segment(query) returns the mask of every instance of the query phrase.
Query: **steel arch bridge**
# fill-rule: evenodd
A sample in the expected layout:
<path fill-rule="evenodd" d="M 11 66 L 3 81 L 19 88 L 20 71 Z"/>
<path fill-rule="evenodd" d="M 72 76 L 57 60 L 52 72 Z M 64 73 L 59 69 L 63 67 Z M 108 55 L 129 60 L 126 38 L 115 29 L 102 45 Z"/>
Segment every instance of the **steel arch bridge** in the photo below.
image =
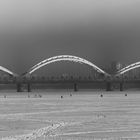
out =
<path fill-rule="evenodd" d="M 120 75 L 124 74 L 129 71 L 140 67 L 140 62 L 135 62 L 137 63 L 133 63 L 123 68 L 117 72 L 116 76 L 120 76 Z"/>
<path fill-rule="evenodd" d="M 17 75 L 17 74 L 14 73 L 6 68 L 2 66 L 0 66 L 0 71 L 2 71 L 14 77 L 18 76 Z"/>
<path fill-rule="evenodd" d="M 53 63 L 60 61 L 69 61 L 78 63 L 87 65 L 89 66 L 98 72 L 104 74 L 106 76 L 110 76 L 110 74 L 106 73 L 106 72 L 95 65 L 89 61 L 85 59 L 75 56 L 69 55 L 60 55 L 52 57 L 51 57 L 42 61 L 41 62 L 37 64 L 32 67 L 24 74 L 22 75 L 29 75 L 31 74 L 42 67 L 47 65 Z"/>

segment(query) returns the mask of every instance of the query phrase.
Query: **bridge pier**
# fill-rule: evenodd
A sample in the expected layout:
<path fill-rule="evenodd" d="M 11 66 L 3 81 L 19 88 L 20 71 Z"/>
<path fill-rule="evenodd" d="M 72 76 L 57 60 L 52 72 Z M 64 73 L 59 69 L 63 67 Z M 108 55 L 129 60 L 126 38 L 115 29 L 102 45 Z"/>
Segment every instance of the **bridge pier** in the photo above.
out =
<path fill-rule="evenodd" d="M 17 83 L 17 92 L 22 92 L 22 88 L 21 83 Z"/>
<path fill-rule="evenodd" d="M 31 92 L 31 84 L 29 83 L 28 82 L 27 87 L 28 92 Z"/>
<path fill-rule="evenodd" d="M 77 83 L 74 83 L 74 91 L 77 92 L 78 90 L 78 88 Z"/>
<path fill-rule="evenodd" d="M 107 82 L 106 85 L 106 91 L 111 91 L 111 82 Z"/>
<path fill-rule="evenodd" d="M 123 85 L 124 85 L 123 82 L 120 82 L 120 91 L 123 91 L 124 90 Z"/>

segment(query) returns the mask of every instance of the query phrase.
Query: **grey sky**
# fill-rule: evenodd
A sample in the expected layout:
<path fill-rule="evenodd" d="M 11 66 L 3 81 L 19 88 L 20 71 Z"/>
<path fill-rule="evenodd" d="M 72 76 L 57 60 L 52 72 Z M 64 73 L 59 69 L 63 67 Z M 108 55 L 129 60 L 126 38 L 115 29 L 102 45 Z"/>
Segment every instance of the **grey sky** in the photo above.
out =
<path fill-rule="evenodd" d="M 97 66 L 102 67 L 109 65 L 111 61 L 116 60 L 120 61 L 120 62 L 129 64 L 140 60 L 140 15 L 140 0 L 23 0 L 0 0 L 0 65 L 4 66 L 18 73 L 22 73 L 35 64 L 44 59 L 55 55 L 66 54 L 76 55 L 87 59 L 96 64 Z"/>

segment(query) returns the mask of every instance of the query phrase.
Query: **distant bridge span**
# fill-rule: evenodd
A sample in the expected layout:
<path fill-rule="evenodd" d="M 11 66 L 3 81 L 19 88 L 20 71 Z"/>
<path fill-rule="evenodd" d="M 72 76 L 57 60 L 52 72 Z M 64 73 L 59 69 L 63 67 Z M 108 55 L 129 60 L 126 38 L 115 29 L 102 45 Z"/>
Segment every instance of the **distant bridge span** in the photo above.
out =
<path fill-rule="evenodd" d="M 2 66 L 0 66 L 0 71 L 2 71 L 12 76 L 16 76 L 18 75 L 14 73 L 6 68 Z"/>
<path fill-rule="evenodd" d="M 140 67 L 140 62 L 135 62 L 137 63 L 133 63 L 123 68 L 117 72 L 116 76 L 122 75 L 123 74 L 129 71 Z"/>
<path fill-rule="evenodd" d="M 30 68 L 24 75 L 29 74 L 31 74 L 42 67 L 49 64 L 60 61 L 67 61 L 76 62 L 81 64 L 85 64 L 91 67 L 98 72 L 104 74 L 106 76 L 110 76 L 110 74 L 106 73 L 106 72 L 95 65 L 89 61 L 85 59 L 75 56 L 69 55 L 61 55 L 52 57 L 49 58 L 44 60 Z"/>

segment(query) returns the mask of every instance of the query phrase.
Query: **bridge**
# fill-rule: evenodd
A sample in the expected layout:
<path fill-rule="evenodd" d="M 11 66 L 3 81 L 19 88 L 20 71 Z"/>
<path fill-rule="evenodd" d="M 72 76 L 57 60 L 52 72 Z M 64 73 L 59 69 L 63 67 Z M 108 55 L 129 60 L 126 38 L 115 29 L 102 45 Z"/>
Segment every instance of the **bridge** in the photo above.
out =
<path fill-rule="evenodd" d="M 11 78 L 7 80 L 0 80 L 0 84 L 16 84 L 17 86 L 17 91 L 20 92 L 21 90 L 22 85 L 25 84 L 27 85 L 27 89 L 29 93 L 31 90 L 31 84 L 35 84 L 39 83 L 43 84 L 48 83 L 53 83 L 51 84 L 58 83 L 73 83 L 74 87 L 75 92 L 76 91 L 78 90 L 77 85 L 81 83 L 101 83 L 105 83 L 106 85 L 106 89 L 107 91 L 111 91 L 112 84 L 119 84 L 120 90 L 121 91 L 123 91 L 123 85 L 126 83 L 140 83 L 140 79 L 124 79 L 123 76 L 126 73 L 130 71 L 140 67 L 140 62 L 137 62 L 129 65 L 121 69 L 114 74 L 112 75 L 106 72 L 105 71 L 86 59 L 71 55 L 60 55 L 52 57 L 51 57 L 44 60 L 35 65 L 21 75 L 19 75 L 1 66 L 0 65 L 0 70 L 8 74 Z M 100 79 L 88 79 L 84 80 L 78 79 L 58 79 L 60 80 L 54 79 L 46 79 L 36 80 L 32 79 L 32 74 L 43 67 L 48 65 L 52 63 L 60 62 L 61 61 L 68 61 L 74 63 L 82 64 L 83 65 L 87 65 L 90 69 L 94 70 L 102 76 Z"/>
<path fill-rule="evenodd" d="M 106 77 L 110 77 L 110 74 L 109 74 L 91 62 L 83 58 L 77 57 L 78 56 L 66 55 L 58 55 L 60 56 L 56 56 L 48 58 L 40 62 L 32 67 L 26 72 L 22 75 L 28 79 L 28 77 L 30 77 L 32 73 L 33 73 L 39 69 L 43 67 L 52 63 L 54 63 L 62 61 L 69 61 L 74 63 L 78 63 L 83 65 L 83 64 L 88 66 L 92 69 L 96 71 Z M 64 80 L 66 81 L 62 80 L 57 81 L 55 80 L 44 81 L 46 82 L 42 81 L 38 81 L 38 83 L 59 83 L 57 82 L 62 83 L 66 82 L 70 83 L 74 83 L 74 90 L 77 91 L 77 83 L 80 83 L 84 81 L 78 81 L 75 79 L 72 80 L 66 80 L 68 81 Z M 37 81 L 34 81 L 29 78 L 28 87 L 28 91 L 30 91 L 30 83 L 37 83 Z M 85 81 L 88 82 L 92 82 L 90 81 Z"/>

